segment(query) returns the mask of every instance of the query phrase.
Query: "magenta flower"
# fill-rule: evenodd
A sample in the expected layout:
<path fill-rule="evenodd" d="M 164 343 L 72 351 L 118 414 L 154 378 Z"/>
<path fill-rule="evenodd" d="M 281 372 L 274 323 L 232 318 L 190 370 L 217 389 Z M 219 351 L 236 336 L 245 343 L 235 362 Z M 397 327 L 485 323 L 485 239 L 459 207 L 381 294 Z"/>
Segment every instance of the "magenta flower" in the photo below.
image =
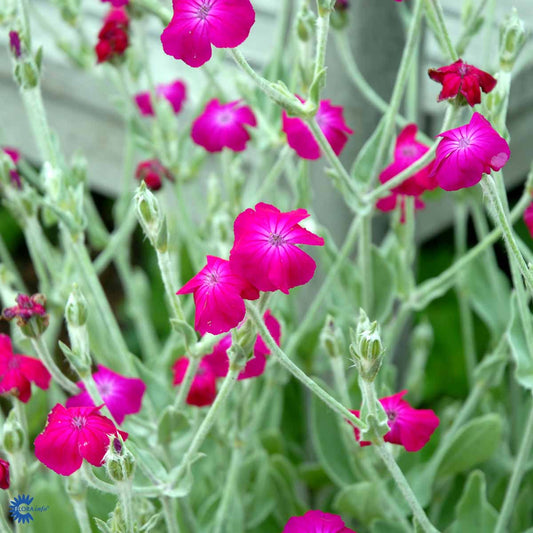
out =
<path fill-rule="evenodd" d="M 31 381 L 40 388 L 44 390 L 48 389 L 51 377 L 47 369 L 38 359 L 23 355 L 13 353 L 12 345 L 9 336 L 0 333 L 0 394 L 4 394 L 8 393 L 14 395 L 24 403 L 28 402 L 31 396 Z"/>
<path fill-rule="evenodd" d="M 118 8 L 112 7 L 104 19 L 102 27 L 98 35 L 98 42 L 95 47 L 98 63 L 107 62 L 114 60 L 123 56 L 129 44 L 129 17 L 126 11 L 123 7 Z"/>
<path fill-rule="evenodd" d="M 211 45 L 220 48 L 234 48 L 240 45 L 248 36 L 255 19 L 255 12 L 249 0 L 173 0 L 173 16 L 169 24 L 164 30 L 161 37 L 164 52 L 174 58 L 182 60 L 191 67 L 199 67 L 209 60 L 212 54 Z"/>
<path fill-rule="evenodd" d="M 118 424 L 122 424 L 126 415 L 138 413 L 141 408 L 142 400 L 146 387 L 143 381 L 138 378 L 128 378 L 116 373 L 102 365 L 98 365 L 98 369 L 93 375 L 94 381 L 102 399 L 108 408 L 113 417 Z M 68 398 L 66 402 L 66 407 L 94 406 L 94 403 L 87 391 L 83 382 L 78 382 L 77 385 L 83 392 L 75 396 Z"/>
<path fill-rule="evenodd" d="M 523 215 L 524 221 L 533 239 L 533 201 L 525 210 Z"/>
<path fill-rule="evenodd" d="M 324 246 L 324 239 L 301 227 L 298 223 L 310 215 L 305 209 L 299 209 L 285 213 L 280 212 L 275 206 L 259 202 L 254 209 L 247 209 L 236 218 L 234 225 L 235 242 L 230 254 L 230 264 L 232 271 L 246 279 L 261 291 L 272 291 L 279 290 L 288 294 L 290 288 L 307 283 L 313 277 L 316 266 L 314 260 L 296 245 L 301 244 Z"/>
<path fill-rule="evenodd" d="M 37 293 L 30 296 L 22 294 L 18 294 L 15 300 L 17 305 L 4 309 L 2 314 L 5 319 L 9 321 L 16 318 L 18 326 L 25 325 L 31 318 L 36 316 L 44 318 L 48 316 L 47 315 L 45 306 L 46 302 L 46 298 L 41 293 Z"/>
<path fill-rule="evenodd" d="M 9 156 L 15 165 L 17 165 L 20 159 L 20 153 L 17 149 L 9 147 L 5 147 L 1 149 Z M 16 169 L 10 169 L 10 175 L 12 183 L 18 188 L 22 188 L 21 178 L 19 174 Z"/>
<path fill-rule="evenodd" d="M 400 173 L 423 156 L 430 149 L 425 145 L 415 140 L 418 128 L 416 124 L 408 124 L 400 133 L 397 139 L 394 152 L 394 158 L 392 163 L 382 171 L 379 177 L 381 183 L 385 183 Z M 436 188 L 437 184 L 432 173 L 434 163 L 431 162 L 401 184 L 390 191 L 393 192 L 413 196 L 421 195 L 424 191 Z"/>
<path fill-rule="evenodd" d="M 212 404 L 216 396 L 216 375 L 210 365 L 202 359 L 192 383 L 186 399 L 186 404 L 202 407 Z M 183 381 L 187 369 L 189 364 L 189 359 L 184 356 L 175 362 L 172 368 L 174 374 L 173 385 L 180 385 Z"/>
<path fill-rule="evenodd" d="M 193 122 L 191 136 L 194 142 L 210 152 L 220 152 L 225 146 L 236 152 L 244 150 L 250 138 L 247 126 L 256 127 L 256 118 L 249 106 L 241 105 L 240 100 L 221 105 L 217 99 L 213 99 L 207 104 L 203 113 Z"/>
<path fill-rule="evenodd" d="M 16 59 L 20 58 L 22 54 L 21 43 L 19 34 L 15 31 L 9 31 L 9 44 L 11 52 Z"/>
<path fill-rule="evenodd" d="M 340 516 L 323 512 L 319 510 L 311 510 L 306 512 L 303 516 L 296 516 L 289 519 L 282 532 L 283 533 L 356 533 L 355 531 L 346 527 L 344 522 Z"/>
<path fill-rule="evenodd" d="M 203 359 L 211 368 L 217 377 L 226 377 L 229 367 L 229 360 L 227 352 L 232 343 L 231 334 L 228 334 L 215 345 L 213 352 L 203 357 Z M 258 334 L 254 347 L 253 357 L 247 361 L 245 368 L 240 372 L 237 379 L 240 380 L 256 377 L 263 374 L 266 366 L 266 356 L 270 354 L 270 351 L 262 339 Z M 281 330 L 281 325 L 268 309 L 263 317 L 266 326 L 278 345 L 280 344 Z"/>
<path fill-rule="evenodd" d="M 0 458 L 0 489 L 7 490 L 10 486 L 10 474 L 9 469 L 10 467 L 9 462 Z"/>
<path fill-rule="evenodd" d="M 330 100 L 321 100 L 315 119 L 336 155 L 340 154 L 353 131 L 346 125 L 343 115 L 343 108 L 340 106 L 333 106 Z M 284 110 L 282 116 L 282 128 L 287 136 L 287 141 L 290 147 L 294 149 L 299 156 L 305 159 L 313 160 L 320 158 L 321 154 L 320 148 L 311 131 L 302 119 L 295 117 L 289 117 Z"/>
<path fill-rule="evenodd" d="M 129 2 L 129 0 L 100 0 L 103 2 L 109 2 L 114 7 L 121 7 L 127 5 Z"/>
<path fill-rule="evenodd" d="M 180 80 L 176 80 L 168 84 L 158 84 L 155 88 L 156 97 L 165 98 L 171 105 L 175 114 L 178 114 L 181 110 L 186 97 L 186 85 Z M 151 94 L 148 90 L 135 95 L 134 99 L 142 115 L 151 116 L 155 114 L 152 104 L 151 98 Z"/>
<path fill-rule="evenodd" d="M 156 191 L 162 187 L 163 183 L 163 179 L 174 182 L 174 178 L 171 172 L 157 159 L 151 159 L 149 160 L 143 161 L 138 164 L 135 174 L 135 178 L 144 182 L 149 189 Z"/>
<path fill-rule="evenodd" d="M 501 169 L 507 162 L 510 156 L 510 150 L 508 144 L 492 127 L 489 121 L 480 114 L 476 112 L 469 123 L 454 129 L 446 131 L 437 136 L 443 137 L 438 146 L 436 152 L 436 160 L 433 172 L 440 187 L 445 190 L 451 191 L 472 186 L 480 181 L 483 173 L 490 174 L 491 169 L 497 171 Z"/>
<path fill-rule="evenodd" d="M 438 98 L 439 102 L 443 100 L 457 97 L 459 93 L 464 97 L 469 105 L 473 106 L 481 102 L 481 91 L 488 93 L 493 90 L 496 85 L 497 80 L 488 73 L 464 62 L 459 59 L 450 65 L 441 67 L 437 69 L 429 69 L 428 74 L 431 79 L 442 84 L 443 88 Z"/>
<path fill-rule="evenodd" d="M 439 424 L 439 419 L 432 410 L 420 409 L 412 408 L 407 401 L 401 398 L 407 393 L 407 389 L 396 394 L 379 400 L 388 416 L 388 422 L 390 430 L 384 437 L 385 442 L 402 445 L 408 452 L 414 452 L 419 450 L 424 447 Z M 359 445 L 364 446 L 372 444 L 367 441 L 361 441 Z M 359 430 L 354 428 L 356 438 L 359 442 Z M 350 411 L 359 417 L 359 411 Z"/>
<path fill-rule="evenodd" d="M 84 459 L 94 466 L 101 466 L 104 461 L 104 456 L 109 446 L 111 435 L 121 436 L 123 440 L 127 440 L 128 434 L 117 429 L 112 421 L 98 412 L 101 407 L 75 407 L 67 408 L 57 403 L 48 416 L 47 423 L 42 433 L 37 436 L 34 442 L 36 458 L 46 466 L 58 474 L 65 476 L 71 475 L 80 468 Z"/>
<path fill-rule="evenodd" d="M 245 305 L 243 299 L 255 300 L 259 297 L 259 291 L 245 279 L 230 269 L 229 261 L 213 256 L 207 256 L 207 265 L 180 289 L 177 294 L 194 293 L 194 299 L 196 307 L 195 320 L 195 329 L 202 335 L 206 333 L 219 334 L 230 330 L 238 325 L 245 316 Z"/>

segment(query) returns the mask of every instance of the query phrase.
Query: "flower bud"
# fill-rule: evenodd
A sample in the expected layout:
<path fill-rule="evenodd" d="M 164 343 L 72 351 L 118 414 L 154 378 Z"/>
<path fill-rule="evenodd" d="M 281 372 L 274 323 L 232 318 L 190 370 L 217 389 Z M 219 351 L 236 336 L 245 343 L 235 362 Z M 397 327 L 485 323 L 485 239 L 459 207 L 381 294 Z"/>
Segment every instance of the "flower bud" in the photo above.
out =
<path fill-rule="evenodd" d="M 112 435 L 110 437 L 110 445 L 104 457 L 104 459 L 108 476 L 114 481 L 119 482 L 127 481 L 133 477 L 135 466 L 135 460 L 132 454 L 125 446 L 124 442 L 120 436 Z"/>
<path fill-rule="evenodd" d="M 366 381 L 373 382 L 381 366 L 383 358 L 383 348 L 380 335 L 380 327 L 376 321 L 370 322 L 365 312 L 361 309 L 356 331 L 351 333 L 352 343 L 350 346 L 350 352 L 361 376 Z"/>
<path fill-rule="evenodd" d="M 327 315 L 325 323 L 320 334 L 320 342 L 323 347 L 330 357 L 339 357 L 341 353 L 342 338 L 342 334 L 339 328 L 335 326 L 334 320 L 331 315 Z"/>
<path fill-rule="evenodd" d="M 526 39 L 526 33 L 523 21 L 518 16 L 515 8 L 510 13 L 504 20 L 500 28 L 500 66 L 502 70 L 511 71 L 517 57 L 525 43 Z"/>
<path fill-rule="evenodd" d="M 65 316 L 68 324 L 77 327 L 85 325 L 87 321 L 88 313 L 88 303 L 77 284 L 73 284 L 73 287 L 66 304 L 65 311 Z"/>
<path fill-rule="evenodd" d="M 149 191 L 144 181 L 138 188 L 134 198 L 137 215 L 139 222 L 152 245 L 158 249 L 164 244 L 166 245 L 166 239 L 161 236 L 162 232 L 166 235 L 167 230 L 158 200 L 153 193 Z"/>
<path fill-rule="evenodd" d="M 15 299 L 17 305 L 4 309 L 2 315 L 8 321 L 15 319 L 23 334 L 32 338 L 37 338 L 47 329 L 49 322 L 49 316 L 46 311 L 46 298 L 43 294 L 37 293 L 31 296 L 20 294 Z"/>
<path fill-rule="evenodd" d="M 24 444 L 24 432 L 22 427 L 16 416 L 15 409 L 12 408 L 3 427 L 2 444 L 3 448 L 10 454 L 16 453 L 22 449 Z"/>
<path fill-rule="evenodd" d="M 334 10 L 331 14 L 330 22 L 332 27 L 339 30 L 343 29 L 347 26 L 349 21 L 348 14 L 349 4 L 349 0 L 336 0 L 334 7 Z"/>
<path fill-rule="evenodd" d="M 298 36 L 301 41 L 306 42 L 310 39 L 314 32 L 315 24 L 315 16 L 306 3 L 302 3 L 302 5 L 298 13 L 296 27 Z"/>
<path fill-rule="evenodd" d="M 11 52 L 15 59 L 19 59 L 22 54 L 21 42 L 20 37 L 18 32 L 14 31 L 9 31 L 9 44 Z"/>

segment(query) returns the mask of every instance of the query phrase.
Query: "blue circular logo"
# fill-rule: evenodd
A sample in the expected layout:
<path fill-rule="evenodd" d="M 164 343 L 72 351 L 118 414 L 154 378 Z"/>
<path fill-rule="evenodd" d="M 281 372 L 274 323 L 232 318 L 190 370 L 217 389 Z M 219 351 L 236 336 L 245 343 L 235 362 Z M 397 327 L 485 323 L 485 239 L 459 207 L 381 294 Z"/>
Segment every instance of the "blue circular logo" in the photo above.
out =
<path fill-rule="evenodd" d="M 29 513 L 32 509 L 31 504 L 34 498 L 27 495 L 22 494 L 17 496 L 12 500 L 10 501 L 10 505 L 9 512 L 15 522 L 22 523 L 28 523 L 33 520 L 33 516 Z"/>

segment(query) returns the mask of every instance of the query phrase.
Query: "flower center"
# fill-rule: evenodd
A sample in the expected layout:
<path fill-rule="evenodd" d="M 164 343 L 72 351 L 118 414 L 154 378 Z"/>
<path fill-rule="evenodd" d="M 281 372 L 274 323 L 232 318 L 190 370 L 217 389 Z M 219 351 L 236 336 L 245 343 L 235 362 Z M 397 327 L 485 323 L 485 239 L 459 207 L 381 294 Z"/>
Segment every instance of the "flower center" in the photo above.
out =
<path fill-rule="evenodd" d="M 273 246 L 278 247 L 284 244 L 285 244 L 285 240 L 283 236 L 279 234 L 272 233 L 269 235 L 268 242 Z"/>
<path fill-rule="evenodd" d="M 112 384 L 108 382 L 103 382 L 98 385 L 98 389 L 100 393 L 101 396 L 104 397 L 109 396 L 112 392 Z"/>
<path fill-rule="evenodd" d="M 387 415 L 388 419 L 390 422 L 394 422 L 396 420 L 398 415 L 397 412 L 393 411 L 387 411 Z"/>
<path fill-rule="evenodd" d="M 19 368 L 19 362 L 16 357 L 10 358 L 7 364 L 7 368 L 10 370 L 13 370 Z"/>
<path fill-rule="evenodd" d="M 223 110 L 218 113 L 217 118 L 217 122 L 221 125 L 225 125 L 229 124 L 233 122 L 233 114 L 231 111 L 227 110 Z"/>
<path fill-rule="evenodd" d="M 469 70 L 469 67 L 464 64 L 462 64 L 458 69 L 458 73 L 459 73 L 461 77 L 463 77 L 468 74 Z"/>
<path fill-rule="evenodd" d="M 458 142 L 458 148 L 461 149 L 467 149 L 471 144 L 471 139 L 467 137 L 462 137 Z"/>
<path fill-rule="evenodd" d="M 83 428 L 85 426 L 86 422 L 86 418 L 83 416 L 74 416 L 71 423 L 74 428 L 79 430 Z"/>
<path fill-rule="evenodd" d="M 212 6 L 212 2 L 209 0 L 204 0 L 199 7 L 197 14 L 200 19 L 202 20 L 206 20 Z"/>
<path fill-rule="evenodd" d="M 212 286 L 216 285 L 219 281 L 219 273 L 215 271 L 211 271 L 206 277 L 206 283 L 210 286 Z"/>
<path fill-rule="evenodd" d="M 416 155 L 416 148 L 412 147 L 413 146 L 409 146 L 407 147 L 403 147 L 401 150 L 402 155 L 407 158 L 408 158 L 412 157 Z"/>

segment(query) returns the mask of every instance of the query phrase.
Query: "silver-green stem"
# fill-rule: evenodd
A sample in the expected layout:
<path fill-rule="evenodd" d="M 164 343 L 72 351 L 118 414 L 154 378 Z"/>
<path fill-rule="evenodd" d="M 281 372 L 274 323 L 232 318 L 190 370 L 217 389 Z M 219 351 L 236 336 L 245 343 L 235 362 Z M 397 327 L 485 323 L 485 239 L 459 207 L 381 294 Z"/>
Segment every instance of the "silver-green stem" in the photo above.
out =
<path fill-rule="evenodd" d="M 135 527 L 134 512 L 132 504 L 132 489 L 130 481 L 125 481 L 117 483 L 119 491 L 119 497 L 121 505 L 122 514 L 124 521 L 124 526 L 127 533 L 133 533 L 136 529 Z"/>
<path fill-rule="evenodd" d="M 375 449 L 389 471 L 401 493 L 411 509 L 416 520 L 424 532 L 429 533 L 435 533 L 439 531 L 431 524 L 425 512 L 421 506 L 398 465 L 384 442 L 380 442 L 375 445 Z"/>
<path fill-rule="evenodd" d="M 371 309 L 374 297 L 373 292 L 373 279 L 371 245 L 372 247 L 372 218 L 370 213 L 362 217 L 359 234 L 358 251 L 358 261 L 362 279 L 362 307 L 367 313 L 371 313 Z"/>
<path fill-rule="evenodd" d="M 511 225 L 501 201 L 493 178 L 489 175 L 485 175 L 481 182 L 482 187 L 485 194 L 488 198 L 494 211 L 496 219 L 508 248 L 511 259 L 515 262 L 520 271 L 529 290 L 533 292 L 533 272 L 531 272 L 526 264 L 517 244 Z"/>
<path fill-rule="evenodd" d="M 366 429 L 364 423 L 302 371 L 298 366 L 293 363 L 285 353 L 277 344 L 271 335 L 268 329 L 261 318 L 261 315 L 254 304 L 246 302 L 247 313 L 255 324 L 258 330 L 260 335 L 272 353 L 287 370 L 325 403 L 328 407 L 351 423 L 359 429 Z"/>
<path fill-rule="evenodd" d="M 444 43 L 446 47 L 447 52 L 451 61 L 456 61 L 458 57 L 452 42 L 445 23 L 444 18 L 443 11 L 439 0 L 426 0 L 427 5 L 429 9 L 433 9 L 440 34 L 440 36 Z"/>
<path fill-rule="evenodd" d="M 182 309 L 180 301 L 176 294 L 179 287 L 174 275 L 172 265 L 171 258 L 167 248 L 165 251 L 160 251 L 155 247 L 159 266 L 166 293 L 174 316 L 179 320 L 185 320 L 185 316 Z"/>
<path fill-rule="evenodd" d="M 168 533 L 180 533 L 180 529 L 176 517 L 176 500 L 166 496 L 160 498 L 161 503 Z"/>
<path fill-rule="evenodd" d="M 87 510 L 85 498 L 81 499 L 77 497 L 70 497 L 70 501 L 73 507 L 81 533 L 91 533 L 92 531 L 90 524 L 89 517 Z"/>
<path fill-rule="evenodd" d="M 230 364 L 229 370 L 215 399 L 214 403 L 212 404 L 194 436 L 192 441 L 187 451 L 183 457 L 179 466 L 172 478 L 170 484 L 172 486 L 182 478 L 190 464 L 194 459 L 199 449 L 207 436 L 217 417 L 219 410 L 225 403 L 237 379 L 240 369 L 234 367 Z"/>
<path fill-rule="evenodd" d="M 503 503 L 494 532 L 495 533 L 504 533 L 507 529 L 507 525 L 516 502 L 518 492 L 522 478 L 526 472 L 526 464 L 528 460 L 533 442 L 533 406 L 531 408 L 518 454 L 516 458 L 512 474 L 506 492 Z"/>
<path fill-rule="evenodd" d="M 70 394 L 77 394 L 80 392 L 78 387 L 63 374 L 59 368 L 58 368 L 41 336 L 30 339 L 35 352 L 38 357 L 50 373 L 54 381 L 66 391 Z"/>
<path fill-rule="evenodd" d="M 324 300 L 328 295 L 332 284 L 337 278 L 339 270 L 344 264 L 353 246 L 358 234 L 359 224 L 361 220 L 361 216 L 356 216 L 353 220 L 341 249 L 336 255 L 335 261 L 328 271 L 328 273 L 319 291 L 315 296 L 302 321 L 298 328 L 292 335 L 286 350 L 287 355 L 291 355 L 299 343 L 310 327 L 316 315 L 321 308 Z"/>
<path fill-rule="evenodd" d="M 394 128 L 395 118 L 399 109 L 405 89 L 409 74 L 411 62 L 417 46 L 423 12 L 423 0 L 416 0 L 414 8 L 412 18 L 395 83 L 388 108 L 385 114 L 383 128 L 371 173 L 371 184 L 377 179 L 379 170 L 382 166 L 384 157 L 390 143 Z"/>
<path fill-rule="evenodd" d="M 200 356 L 196 354 L 188 358 L 189 362 L 182 382 L 179 387 L 174 404 L 174 409 L 179 412 L 190 390 L 193 381 L 199 366 L 201 360 Z"/>

